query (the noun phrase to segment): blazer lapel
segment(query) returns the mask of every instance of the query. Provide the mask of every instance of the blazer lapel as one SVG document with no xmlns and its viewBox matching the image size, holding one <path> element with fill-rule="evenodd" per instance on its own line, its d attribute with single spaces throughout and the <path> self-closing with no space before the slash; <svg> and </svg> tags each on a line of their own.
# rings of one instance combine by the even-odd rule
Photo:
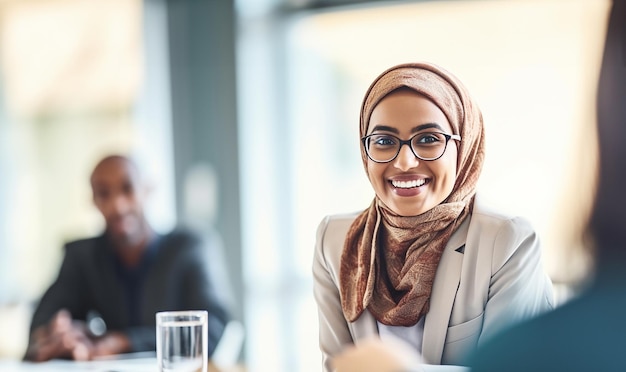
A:
<svg viewBox="0 0 626 372">
<path fill-rule="evenodd" d="M 429 310 L 425 318 L 422 351 L 422 356 L 428 364 L 440 364 L 446 337 L 451 312 L 457 290 L 459 285 L 462 265 L 464 254 L 464 246 L 466 239 L 470 218 L 467 218 L 464 222 L 450 238 L 442 254 L 435 277 L 431 294 Z"/>
</svg>

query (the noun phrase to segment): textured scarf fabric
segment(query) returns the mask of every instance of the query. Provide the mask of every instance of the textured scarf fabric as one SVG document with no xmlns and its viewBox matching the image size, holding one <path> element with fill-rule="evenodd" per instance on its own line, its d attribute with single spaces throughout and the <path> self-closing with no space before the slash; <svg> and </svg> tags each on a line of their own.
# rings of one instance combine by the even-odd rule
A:
<svg viewBox="0 0 626 372">
<path fill-rule="evenodd" d="M 484 130 L 481 112 L 465 88 L 456 77 L 437 66 L 425 63 L 410 63 L 392 67 L 378 76 L 367 91 L 361 108 L 360 121 L 360 137 L 366 135 L 371 114 L 374 108 L 385 96 L 399 88 L 406 87 L 413 90 L 429 99 L 439 107 L 446 116 L 455 133 L 463 138 L 459 144 L 456 181 L 452 191 L 446 200 L 429 211 L 416 216 L 399 216 L 389 209 L 379 198 L 375 197 L 369 208 L 362 212 L 355 220 L 348 231 L 341 259 L 340 276 L 340 287 L 342 308 L 347 321 L 354 322 L 366 308 L 382 324 L 398 326 L 410 326 L 416 324 L 428 311 L 431 292 L 435 274 L 444 248 L 451 235 L 471 212 L 476 185 L 481 171 L 484 155 Z M 368 159 L 361 145 L 361 153 L 366 172 Z"/>
</svg>

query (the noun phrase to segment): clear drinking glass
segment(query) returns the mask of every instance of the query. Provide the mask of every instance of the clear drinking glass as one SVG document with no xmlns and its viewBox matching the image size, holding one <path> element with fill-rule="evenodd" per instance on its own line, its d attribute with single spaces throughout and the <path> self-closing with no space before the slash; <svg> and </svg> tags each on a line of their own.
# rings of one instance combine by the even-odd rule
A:
<svg viewBox="0 0 626 372">
<path fill-rule="evenodd" d="M 164 372 L 168 371 L 185 372 L 207 372 L 208 366 L 208 346 L 207 311 L 199 310 L 191 310 L 187 311 L 177 311 L 157 312 L 156 317 L 156 344 L 158 371 Z"/>
</svg>

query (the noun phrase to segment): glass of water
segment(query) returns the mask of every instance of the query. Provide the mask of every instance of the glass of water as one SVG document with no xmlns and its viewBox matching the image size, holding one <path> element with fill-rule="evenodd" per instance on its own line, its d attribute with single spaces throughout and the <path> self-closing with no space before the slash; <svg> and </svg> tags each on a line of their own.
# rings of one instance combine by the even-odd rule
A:
<svg viewBox="0 0 626 372">
<path fill-rule="evenodd" d="M 157 312 L 156 317 L 156 346 L 158 371 L 163 372 L 207 372 L 208 366 L 208 346 L 207 311 L 201 310 L 191 310 L 187 311 L 177 311 Z"/>
</svg>

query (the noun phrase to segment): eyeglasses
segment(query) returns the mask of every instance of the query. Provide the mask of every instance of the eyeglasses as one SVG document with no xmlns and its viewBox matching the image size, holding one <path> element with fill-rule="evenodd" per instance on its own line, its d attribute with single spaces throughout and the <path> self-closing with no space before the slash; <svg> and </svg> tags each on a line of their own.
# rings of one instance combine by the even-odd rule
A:
<svg viewBox="0 0 626 372">
<path fill-rule="evenodd" d="M 373 161 L 379 163 L 386 163 L 395 159 L 399 153 L 401 148 L 405 144 L 409 146 L 414 155 L 418 158 L 425 161 L 433 161 L 439 159 L 445 152 L 450 139 L 461 141 L 460 135 L 454 135 L 436 132 L 421 132 L 406 140 L 402 140 L 394 135 L 386 134 L 371 134 L 361 139 L 367 155 Z"/>
</svg>

